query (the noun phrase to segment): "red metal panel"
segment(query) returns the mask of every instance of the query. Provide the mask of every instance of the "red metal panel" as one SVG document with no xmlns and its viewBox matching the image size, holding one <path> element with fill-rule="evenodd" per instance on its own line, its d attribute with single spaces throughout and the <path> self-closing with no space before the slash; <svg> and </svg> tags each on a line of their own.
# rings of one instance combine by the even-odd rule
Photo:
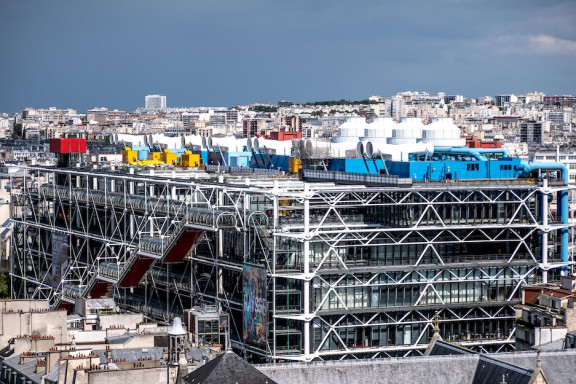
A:
<svg viewBox="0 0 576 384">
<path fill-rule="evenodd" d="M 122 281 L 118 282 L 120 287 L 130 287 L 137 286 L 154 261 L 155 259 L 144 256 L 138 256 L 138 259 L 134 263 Z"/>
<path fill-rule="evenodd" d="M 87 147 L 87 143 L 86 139 L 72 138 L 54 138 L 50 140 L 50 153 L 86 153 Z"/>
<path fill-rule="evenodd" d="M 522 288 L 524 292 L 525 298 L 525 303 L 528 304 L 532 304 L 532 305 L 536 304 L 538 300 L 538 296 L 540 295 L 541 291 L 543 291 L 544 287 L 534 286 L 532 287 L 524 287 Z"/>
<path fill-rule="evenodd" d="M 57 138 L 53 138 L 51 139 L 50 140 L 50 152 L 53 153 L 61 153 L 62 139 Z"/>
<path fill-rule="evenodd" d="M 189 251 L 199 238 L 203 231 L 194 229 L 187 229 L 182 233 L 180 237 L 175 244 L 170 250 L 166 256 L 163 260 L 163 262 L 168 263 L 176 263 L 181 262 Z"/>
<path fill-rule="evenodd" d="M 78 148 L 79 153 L 86 153 L 87 151 L 87 140 L 85 139 L 78 139 L 79 141 L 79 150 Z"/>
<path fill-rule="evenodd" d="M 112 284 L 108 282 L 102 281 L 98 281 L 94 286 L 91 291 L 90 294 L 91 298 L 99 298 L 106 295 L 109 289 Z"/>
</svg>

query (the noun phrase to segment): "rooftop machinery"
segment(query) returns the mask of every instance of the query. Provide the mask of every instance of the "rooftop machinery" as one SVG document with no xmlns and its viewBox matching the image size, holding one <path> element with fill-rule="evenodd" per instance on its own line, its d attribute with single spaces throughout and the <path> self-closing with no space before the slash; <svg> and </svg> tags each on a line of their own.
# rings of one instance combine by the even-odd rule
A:
<svg viewBox="0 0 576 384">
<path fill-rule="evenodd" d="M 11 272 L 14 297 L 49 299 L 52 308 L 69 308 L 77 297 L 111 295 L 125 309 L 137 310 L 165 323 L 198 304 L 216 305 L 230 314 L 231 345 L 254 361 L 301 361 L 410 355 L 424 352 L 433 331 L 433 320 L 437 316 L 443 338 L 478 350 L 501 351 L 514 349 L 515 303 L 519 302 L 520 286 L 540 281 L 555 281 L 561 273 L 572 273 L 572 255 L 568 253 L 567 184 L 561 171 L 534 164 L 523 167 L 521 177 L 487 180 L 421 181 L 392 174 L 363 175 L 336 172 L 328 182 L 331 173 L 303 170 L 302 179 L 245 179 L 219 175 L 208 181 L 90 170 L 40 167 L 21 168 L 22 188 L 12 192 L 11 212 L 14 223 Z M 557 202 L 557 215 L 551 211 L 551 202 Z"/>
</svg>

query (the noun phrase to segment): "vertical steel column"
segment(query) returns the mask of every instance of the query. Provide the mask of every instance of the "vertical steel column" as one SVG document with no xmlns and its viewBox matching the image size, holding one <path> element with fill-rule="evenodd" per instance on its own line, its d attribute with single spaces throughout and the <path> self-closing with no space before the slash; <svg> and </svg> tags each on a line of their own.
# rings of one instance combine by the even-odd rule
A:
<svg viewBox="0 0 576 384">
<path fill-rule="evenodd" d="M 225 294 L 223 286 L 223 269 L 219 261 L 222 260 L 224 255 L 223 252 L 223 230 L 218 228 L 218 249 L 216 267 L 216 292 L 217 300 L 220 300 L 221 297 L 225 297 Z M 218 193 L 218 209 L 224 205 L 224 190 L 220 189 Z M 220 304 L 218 301 L 219 309 L 221 308 Z"/>
<path fill-rule="evenodd" d="M 568 262 L 569 256 L 569 208 L 568 189 L 564 189 L 557 192 L 557 214 L 563 227 L 559 231 L 561 243 L 561 252 L 562 262 Z M 562 269 L 562 274 L 565 275 L 568 271 L 566 265 Z M 567 184 L 565 188 L 568 188 Z"/>
<path fill-rule="evenodd" d="M 133 239 L 135 235 L 135 220 L 133 211 L 131 211 L 129 215 L 130 237 L 130 239 Z M 128 190 L 129 196 L 133 197 L 134 196 L 135 188 L 134 181 L 130 180 L 128 184 Z M 128 207 L 129 205 L 127 201 L 128 196 L 127 198 L 125 191 L 124 202 L 125 207 Z M 134 168 L 129 168 L 129 175 L 134 175 Z"/>
<path fill-rule="evenodd" d="M 310 282 L 311 278 L 310 273 L 310 258 L 309 251 L 310 229 L 310 207 L 309 184 L 305 182 L 304 187 L 304 238 L 303 251 L 304 273 L 303 289 L 304 305 L 304 322 L 303 326 L 304 344 L 304 357 L 306 361 L 312 360 L 311 352 L 310 337 Z"/>
<path fill-rule="evenodd" d="M 541 262 L 542 272 L 542 283 L 547 284 L 548 280 L 548 272 L 547 268 L 548 260 L 548 179 L 542 179 L 543 186 L 541 191 L 542 211 L 542 235 L 541 254 L 542 258 Z"/>
</svg>

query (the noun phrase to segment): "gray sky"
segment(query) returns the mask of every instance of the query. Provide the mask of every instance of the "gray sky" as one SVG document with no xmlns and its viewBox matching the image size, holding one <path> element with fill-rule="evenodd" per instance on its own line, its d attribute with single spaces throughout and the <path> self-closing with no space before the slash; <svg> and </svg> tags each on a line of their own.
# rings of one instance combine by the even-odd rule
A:
<svg viewBox="0 0 576 384">
<path fill-rule="evenodd" d="M 443 92 L 471 97 L 509 93 L 518 94 L 535 90 L 550 94 L 576 94 L 576 0 L 570 0 L 248 0 L 106 0 L 90 1 L 68 0 L 2 0 L 0 4 L 0 112 L 17 112 L 28 106 L 87 109 L 95 106 L 130 110 L 144 105 L 144 95 L 155 93 L 166 94 L 168 106 L 228 106 L 258 102 L 273 103 L 283 99 L 299 102 L 338 99 L 358 100 L 374 95 L 389 96 L 401 91 Z"/>
</svg>

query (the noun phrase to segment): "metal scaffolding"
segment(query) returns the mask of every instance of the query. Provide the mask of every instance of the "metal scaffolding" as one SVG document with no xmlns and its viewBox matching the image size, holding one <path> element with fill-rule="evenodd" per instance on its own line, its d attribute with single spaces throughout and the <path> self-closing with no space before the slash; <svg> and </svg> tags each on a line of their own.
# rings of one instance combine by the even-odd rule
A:
<svg viewBox="0 0 576 384">
<path fill-rule="evenodd" d="M 30 167 L 24 169 L 22 187 L 12 193 L 11 211 L 14 222 L 11 274 L 14 296 L 50 300 L 52 308 L 71 306 L 77 296 L 113 295 L 121 307 L 142 312 L 154 319 L 165 322 L 198 304 L 216 305 L 230 314 L 232 345 L 256 360 L 297 360 L 361 358 L 422 354 L 431 338 L 435 314 L 444 338 L 479 350 L 500 351 L 514 349 L 515 304 L 519 302 L 520 286 L 544 279 L 554 280 L 561 270 L 571 268 L 572 260 L 563 260 L 562 232 L 568 228 L 550 209 L 549 198 L 568 190 L 561 183 L 529 179 L 428 183 L 386 180 L 386 185 L 337 185 L 331 182 L 307 182 L 291 179 L 247 179 L 189 180 L 112 172 Z"/>
</svg>

